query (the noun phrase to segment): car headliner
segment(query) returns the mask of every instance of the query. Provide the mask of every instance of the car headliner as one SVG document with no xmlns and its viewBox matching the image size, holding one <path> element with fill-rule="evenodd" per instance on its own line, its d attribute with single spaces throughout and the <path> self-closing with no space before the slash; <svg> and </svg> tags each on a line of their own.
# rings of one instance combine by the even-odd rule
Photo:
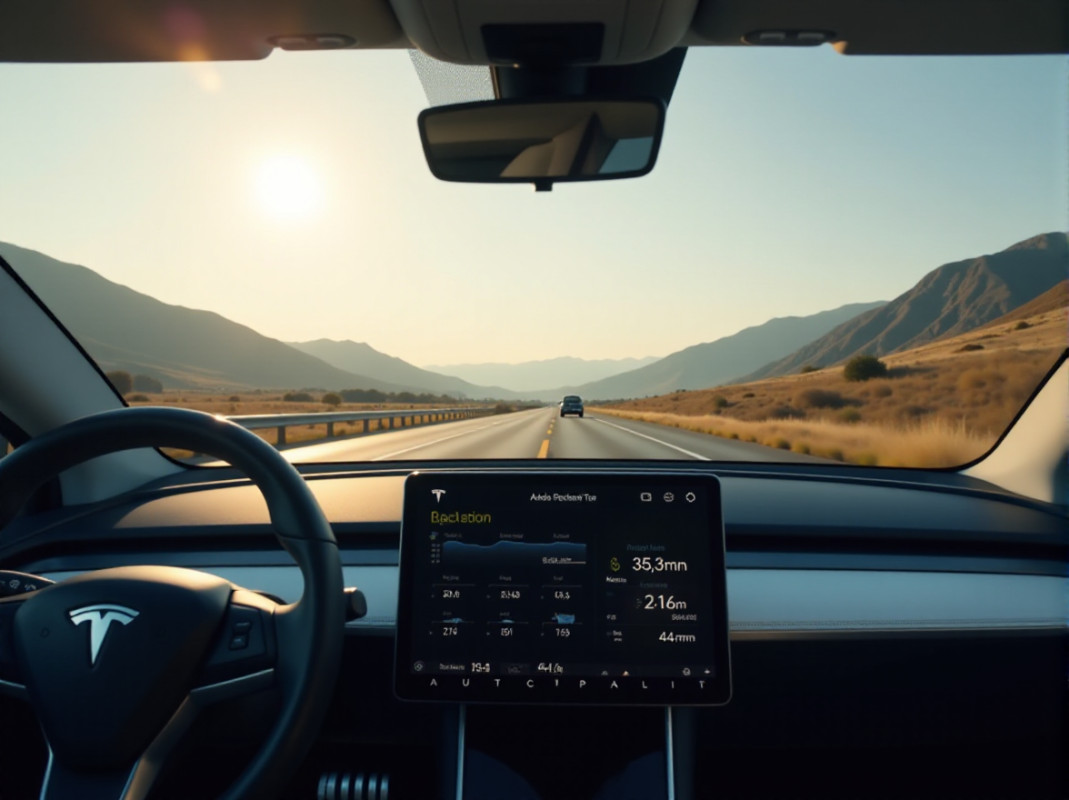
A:
<svg viewBox="0 0 1069 800">
<path fill-rule="evenodd" d="M 9 3 L 0 8 L 0 62 L 66 62 L 252 60 L 267 57 L 279 37 L 322 35 L 322 47 L 433 49 L 433 43 L 411 23 L 406 31 L 398 18 L 428 20 L 421 3 L 410 0 L 363 0 L 353 3 L 313 0 L 294 2 L 230 3 L 195 0 L 178 5 L 166 0 L 114 0 L 86 3 L 74 0 Z M 790 0 L 699 0 L 675 4 L 681 36 L 666 40 L 667 46 L 742 45 L 747 34 L 762 30 L 817 30 L 830 32 L 829 40 L 841 53 L 922 55 L 1059 53 L 1069 51 L 1069 7 L 1059 0 Z M 663 15 L 670 4 L 664 1 L 657 12 Z"/>
</svg>

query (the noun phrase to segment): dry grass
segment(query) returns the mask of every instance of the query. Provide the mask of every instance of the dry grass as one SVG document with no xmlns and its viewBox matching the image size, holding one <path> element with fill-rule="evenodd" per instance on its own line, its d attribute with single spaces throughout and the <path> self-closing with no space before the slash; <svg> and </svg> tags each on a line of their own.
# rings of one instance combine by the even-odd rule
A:
<svg viewBox="0 0 1069 800">
<path fill-rule="evenodd" d="M 890 466 L 945 467 L 960 465 L 983 454 L 1002 433 L 1066 346 L 1067 314 L 1064 308 L 1028 317 L 1028 327 L 1018 327 L 1018 322 L 995 323 L 970 333 L 883 358 L 890 369 L 889 377 L 857 383 L 844 380 L 841 365 L 808 373 L 698 391 L 682 391 L 654 398 L 616 403 L 602 411 L 856 463 Z"/>
<path fill-rule="evenodd" d="M 990 445 L 990 440 L 970 432 L 962 426 L 938 420 L 928 420 L 892 428 L 871 424 L 847 424 L 824 420 L 746 421 L 720 415 L 691 416 L 667 413 L 624 411 L 608 408 L 598 408 L 602 413 L 665 425 L 814 456 L 870 466 L 940 467 L 964 463 L 982 455 Z"/>
</svg>

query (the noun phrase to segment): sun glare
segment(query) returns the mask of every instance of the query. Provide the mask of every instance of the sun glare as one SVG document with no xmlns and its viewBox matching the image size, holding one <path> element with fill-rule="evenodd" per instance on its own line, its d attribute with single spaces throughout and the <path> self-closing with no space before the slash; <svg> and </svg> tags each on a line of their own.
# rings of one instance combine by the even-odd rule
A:
<svg viewBox="0 0 1069 800">
<path fill-rule="evenodd" d="M 319 212 L 323 204 L 323 187 L 321 177 L 308 161 L 298 156 L 288 155 L 278 155 L 263 161 L 256 170 L 255 191 L 258 202 L 269 215 L 278 220 L 295 220 L 308 218 Z"/>
</svg>

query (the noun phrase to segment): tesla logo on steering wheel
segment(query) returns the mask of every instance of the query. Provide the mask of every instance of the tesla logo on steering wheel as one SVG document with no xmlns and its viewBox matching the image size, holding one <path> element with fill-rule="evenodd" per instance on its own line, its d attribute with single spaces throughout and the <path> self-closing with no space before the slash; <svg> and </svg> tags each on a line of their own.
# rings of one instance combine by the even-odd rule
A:
<svg viewBox="0 0 1069 800">
<path fill-rule="evenodd" d="M 111 623 L 118 622 L 125 626 L 134 620 L 139 615 L 138 611 L 118 605 L 101 604 L 83 607 L 70 611 L 69 616 L 72 622 L 76 626 L 88 621 L 90 625 L 90 664 L 94 664 Z"/>
</svg>

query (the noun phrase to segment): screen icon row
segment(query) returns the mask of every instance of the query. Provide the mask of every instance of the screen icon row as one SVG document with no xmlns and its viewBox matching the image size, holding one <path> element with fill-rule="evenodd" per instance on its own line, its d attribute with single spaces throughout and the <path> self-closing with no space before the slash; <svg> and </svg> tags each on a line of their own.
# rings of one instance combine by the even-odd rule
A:
<svg viewBox="0 0 1069 800">
<path fill-rule="evenodd" d="M 666 503 L 673 503 L 677 500 L 675 493 L 671 492 L 665 492 L 661 499 Z M 654 498 L 652 492 L 640 492 L 640 502 L 653 502 Z M 687 492 L 683 498 L 687 503 L 695 503 L 697 499 L 695 492 Z"/>
</svg>

